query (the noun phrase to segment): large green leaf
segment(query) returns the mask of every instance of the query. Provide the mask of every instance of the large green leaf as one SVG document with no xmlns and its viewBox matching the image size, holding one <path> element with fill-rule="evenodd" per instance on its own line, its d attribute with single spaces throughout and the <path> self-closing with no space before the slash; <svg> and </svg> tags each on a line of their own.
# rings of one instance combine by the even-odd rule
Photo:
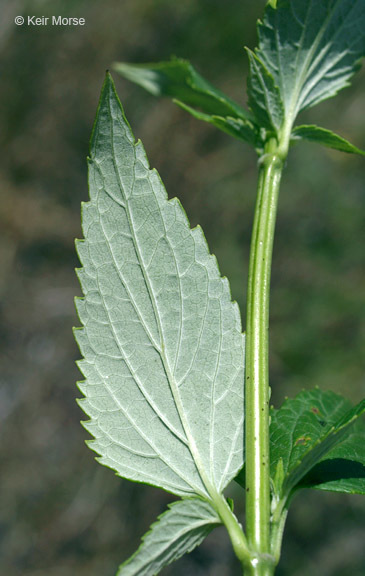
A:
<svg viewBox="0 0 365 576">
<path fill-rule="evenodd" d="M 295 399 L 287 399 L 279 410 L 273 410 L 271 416 L 270 434 L 271 438 L 271 476 L 273 480 L 275 493 L 281 498 L 289 495 L 307 473 L 317 464 L 337 445 L 344 441 L 348 436 L 354 423 L 365 410 L 365 399 L 353 408 L 348 400 L 332 392 L 324 392 L 318 389 L 301 392 Z"/>
<path fill-rule="evenodd" d="M 305 140 L 319 144 L 323 146 L 344 152 L 357 154 L 361 155 L 365 155 L 365 151 L 362 150 L 353 145 L 345 139 L 329 130 L 320 127 L 315 125 L 301 125 L 294 128 L 292 132 L 292 136 L 293 140 Z"/>
<path fill-rule="evenodd" d="M 274 83 L 278 86 L 285 111 L 286 121 L 291 125 L 300 111 L 333 96 L 340 90 L 349 85 L 349 80 L 359 67 L 359 61 L 365 52 L 365 0 L 277 0 L 276 5 L 271 1 L 266 7 L 263 22 L 258 26 L 259 44 L 256 54 L 261 63 L 274 78 Z M 251 67 L 251 74 L 256 75 L 256 71 Z"/>
<path fill-rule="evenodd" d="M 210 123 L 224 131 L 256 146 L 258 141 L 258 131 L 251 114 L 203 78 L 187 60 L 174 58 L 171 61 L 147 64 L 138 64 L 116 63 L 114 67 L 116 71 L 129 80 L 137 83 L 155 96 L 168 96 L 172 98 L 182 107 L 196 118 Z"/>
<path fill-rule="evenodd" d="M 190 552 L 203 541 L 208 534 L 221 522 L 217 514 L 207 502 L 195 498 L 193 499 L 185 499 L 170 505 L 168 511 L 161 515 L 156 523 L 152 525 L 149 532 L 143 537 L 141 546 L 133 556 L 120 566 L 117 576 L 153 576 L 159 573 L 161 569 L 185 554 Z"/>
<path fill-rule="evenodd" d="M 78 273 L 85 297 L 77 300 L 77 308 L 83 327 L 75 332 L 84 359 L 78 364 L 86 379 L 79 387 L 86 397 L 80 404 L 91 419 L 84 425 L 95 438 L 89 444 L 100 456 L 99 461 L 126 478 L 155 485 L 182 496 L 197 494 L 205 498 L 222 491 L 243 464 L 243 386 L 244 342 L 237 303 L 232 303 L 227 279 L 221 278 L 215 257 L 210 255 L 201 228 L 190 229 L 186 215 L 177 199 L 169 200 L 156 170 L 150 170 L 142 144 L 135 142 L 109 74 L 104 83 L 92 137 L 89 164 L 90 201 L 82 207 L 84 240 L 76 243 L 82 267 Z"/>
</svg>

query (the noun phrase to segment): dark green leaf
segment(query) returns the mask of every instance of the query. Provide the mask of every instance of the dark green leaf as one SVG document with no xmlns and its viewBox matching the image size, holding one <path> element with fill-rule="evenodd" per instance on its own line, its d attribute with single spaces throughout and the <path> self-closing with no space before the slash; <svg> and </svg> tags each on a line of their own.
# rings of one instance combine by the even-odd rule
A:
<svg viewBox="0 0 365 576">
<path fill-rule="evenodd" d="M 353 145 L 345 139 L 329 130 L 313 125 L 302 125 L 294 127 L 292 134 L 292 138 L 295 140 L 305 140 L 317 143 L 330 148 L 344 152 L 365 155 L 365 151 L 362 150 Z"/>
<path fill-rule="evenodd" d="M 161 569 L 197 547 L 214 528 L 221 523 L 217 514 L 207 502 L 196 499 L 186 499 L 169 505 L 169 509 L 159 517 L 157 522 L 152 525 L 149 532 L 143 537 L 141 546 L 132 557 L 120 566 L 117 576 L 153 576 L 159 573 Z"/>
<path fill-rule="evenodd" d="M 275 487 L 276 492 L 283 496 L 289 495 L 292 490 L 313 467 L 317 464 L 337 445 L 344 441 L 348 436 L 355 421 L 365 410 L 365 399 L 353 408 L 348 400 L 332 392 L 324 392 L 318 389 L 301 392 L 295 399 L 287 399 L 279 410 L 272 410 L 270 431 L 271 441 L 271 474 Z"/>
<path fill-rule="evenodd" d="M 221 116 L 231 116 L 240 118 L 244 120 L 252 120 L 251 115 L 243 108 L 203 78 L 188 61 L 176 58 L 166 62 L 143 64 L 116 63 L 114 67 L 116 71 L 126 78 L 138 84 L 155 96 L 168 96 L 176 99 L 189 106 L 200 108 L 206 114 Z"/>
<path fill-rule="evenodd" d="M 84 359 L 78 365 L 87 379 L 78 386 L 86 397 L 80 404 L 90 419 L 84 426 L 95 437 L 89 444 L 100 456 L 100 462 L 116 470 L 118 474 L 129 479 L 156 485 L 181 496 L 197 494 L 209 499 L 212 493 L 220 494 L 243 464 L 243 391 L 244 343 L 237 304 L 232 302 L 227 278 L 221 278 L 215 257 L 210 255 L 206 241 L 200 228 L 191 229 L 185 213 L 177 199 L 169 200 L 156 170 L 150 170 L 142 144 L 135 141 L 109 74 L 103 87 L 91 142 L 89 165 L 90 200 L 82 207 L 84 240 L 76 243 L 82 267 L 78 273 L 85 297 L 77 300 L 77 309 L 84 328 L 74 331 Z"/>
<path fill-rule="evenodd" d="M 302 480 L 301 486 L 314 488 L 329 491 L 352 493 L 365 494 L 365 427 L 363 422 L 356 422 L 345 440 L 329 452 L 324 459 L 309 472 Z"/>
<path fill-rule="evenodd" d="M 273 78 L 280 91 L 285 110 L 286 121 L 290 127 L 300 111 L 333 96 L 340 90 L 349 85 L 349 80 L 359 67 L 359 61 L 365 54 L 365 0 L 277 0 L 275 9 L 271 1 L 266 7 L 263 22 L 259 24 L 259 47 L 256 53 Z"/>
</svg>

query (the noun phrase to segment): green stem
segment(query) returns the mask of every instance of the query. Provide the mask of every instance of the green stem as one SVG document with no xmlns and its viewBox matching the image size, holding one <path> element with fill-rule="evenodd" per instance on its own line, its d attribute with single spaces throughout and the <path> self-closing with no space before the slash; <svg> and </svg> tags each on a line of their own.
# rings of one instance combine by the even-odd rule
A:
<svg viewBox="0 0 365 576">
<path fill-rule="evenodd" d="M 275 565 L 270 561 L 266 562 L 258 561 L 256 564 L 253 560 L 251 566 L 244 568 L 243 576 L 274 576 Z"/>
<path fill-rule="evenodd" d="M 246 355 L 246 390 L 245 395 L 246 411 L 246 531 L 249 547 L 260 559 L 270 554 L 270 493 L 269 470 L 270 465 L 269 454 L 269 401 L 270 397 L 268 363 L 269 296 L 272 252 L 279 188 L 284 159 L 278 150 L 276 139 L 267 143 L 260 167 L 257 200 L 251 246 L 248 285 L 247 308 Z M 258 562 L 263 566 L 253 567 L 257 571 L 252 571 L 249 575 L 264 575 L 273 573 L 265 569 L 266 561 Z"/>
</svg>

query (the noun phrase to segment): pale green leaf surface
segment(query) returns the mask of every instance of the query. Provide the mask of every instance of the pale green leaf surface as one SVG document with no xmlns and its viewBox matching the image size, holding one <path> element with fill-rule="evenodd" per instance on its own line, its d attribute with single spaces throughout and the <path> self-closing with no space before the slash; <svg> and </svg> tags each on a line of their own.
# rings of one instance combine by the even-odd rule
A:
<svg viewBox="0 0 365 576">
<path fill-rule="evenodd" d="M 271 2 L 266 7 L 263 22 L 259 24 L 259 47 L 256 54 L 272 75 L 276 84 L 279 88 L 287 119 L 291 124 L 300 111 L 333 96 L 340 90 L 349 85 L 349 80 L 359 67 L 359 61 L 365 54 L 365 0 L 277 0 L 275 8 Z"/>
<path fill-rule="evenodd" d="M 275 486 L 275 490 L 283 495 L 289 494 L 305 475 L 337 445 L 344 441 L 351 430 L 351 426 L 365 410 L 365 400 L 353 408 L 348 400 L 332 392 L 324 392 L 318 389 L 304 391 L 295 398 L 286 400 L 279 410 L 272 410 L 271 415 L 270 435 L 271 439 L 271 478 L 277 478 L 277 466 L 283 467 L 280 476 L 283 482 L 282 486 Z"/>
<path fill-rule="evenodd" d="M 317 143 L 323 146 L 347 153 L 353 153 L 365 156 L 365 151 L 358 148 L 342 137 L 328 130 L 315 125 L 301 125 L 294 128 L 292 132 L 292 138 L 295 140 L 305 140 Z"/>
<path fill-rule="evenodd" d="M 237 117 L 235 118 L 229 116 L 225 117 L 206 114 L 191 107 L 178 100 L 174 99 L 174 102 L 180 107 L 189 113 L 197 119 L 210 123 L 224 132 L 246 142 L 250 143 L 256 147 L 263 145 L 260 139 L 259 135 L 254 126 L 250 121 L 243 120 Z"/>
<path fill-rule="evenodd" d="M 279 90 L 274 81 L 273 77 L 259 58 L 251 51 L 247 49 L 250 65 L 250 73 L 248 79 L 248 92 L 249 98 L 248 103 L 251 110 L 252 110 L 259 125 L 267 129 L 278 133 L 284 119 L 284 109 Z"/>
<path fill-rule="evenodd" d="M 149 532 L 143 537 L 141 546 L 133 556 L 120 566 L 117 576 L 153 576 L 159 573 L 161 569 L 197 547 L 214 528 L 221 523 L 220 518 L 208 503 L 196 498 L 194 499 L 187 499 L 171 504 L 168 510 L 159 517 L 157 522 L 152 525 Z"/>
<path fill-rule="evenodd" d="M 220 492 L 235 475 L 243 460 L 243 383 L 244 345 L 238 305 L 232 302 L 227 279 L 221 278 L 215 258 L 209 254 L 207 243 L 200 228 L 190 229 L 186 215 L 177 199 L 169 200 L 156 170 L 150 170 L 142 144 L 135 141 L 118 99 L 111 78 L 108 74 L 103 88 L 91 142 L 89 165 L 89 182 L 90 200 L 81 208 L 85 240 L 76 242 L 82 267 L 78 273 L 85 297 L 76 301 L 83 328 L 74 331 L 84 359 L 78 364 L 86 379 L 79 386 L 86 398 L 79 402 L 91 419 L 84 425 L 94 438 L 90 445 L 100 456 L 100 462 L 116 470 L 118 474 L 131 480 L 153 484 L 181 496 L 197 494 L 208 498 L 211 487 Z"/>
<path fill-rule="evenodd" d="M 169 61 L 156 63 L 142 64 L 115 63 L 114 68 L 117 72 L 129 80 L 141 86 L 155 96 L 167 96 L 177 99 L 189 106 L 198 107 L 205 113 L 214 115 L 239 117 L 245 120 L 252 120 L 250 113 L 228 97 L 201 76 L 187 60 L 174 58 Z"/>
</svg>

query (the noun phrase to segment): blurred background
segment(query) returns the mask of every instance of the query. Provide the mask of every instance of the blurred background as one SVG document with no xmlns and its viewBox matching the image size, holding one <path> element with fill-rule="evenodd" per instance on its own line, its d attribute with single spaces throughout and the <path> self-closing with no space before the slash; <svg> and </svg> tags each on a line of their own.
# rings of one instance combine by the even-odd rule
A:
<svg viewBox="0 0 365 576">
<path fill-rule="evenodd" d="M 265 1 L 173 0 L 0 0 L 0 165 L 0 300 L 1 327 L 0 424 L 0 572 L 1 576 L 114 576 L 119 563 L 135 550 L 142 534 L 173 497 L 161 491 L 124 481 L 96 463 L 84 443 L 88 436 L 79 423 L 83 416 L 75 401 L 79 395 L 74 382 L 81 377 L 74 363 L 79 355 L 70 327 L 78 324 L 72 298 L 81 292 L 73 270 L 78 264 L 74 249 L 74 237 L 80 237 L 80 202 L 87 199 L 86 154 L 104 72 L 116 60 L 138 62 L 168 59 L 172 54 L 190 59 L 205 77 L 236 100 L 244 103 L 247 66 L 243 45 L 256 46 L 255 20 L 261 15 Z M 271 306 L 271 379 L 274 405 L 280 405 L 285 396 L 316 385 L 348 395 L 355 402 L 364 397 L 365 341 L 365 222 L 364 159 L 303 144 L 292 150 L 282 186 L 274 254 Z M 245 326 L 245 290 L 257 171 L 255 154 L 249 147 L 193 119 L 169 101 L 160 101 L 114 75 L 117 89 L 135 133 L 143 141 L 152 165 L 159 170 L 170 196 L 179 196 L 193 225 L 200 223 L 240 306 Z M 363 576 L 365 572 L 365 498 L 306 491 L 297 498 L 290 512 L 278 576 Z M 365 149 L 364 70 L 340 96 L 302 115 L 303 122 L 320 123 Z M 242 574 L 224 531 L 219 529 L 198 549 L 163 572 L 167 575 L 232 576 Z M 19 15 L 85 17 L 84 27 L 16 26 L 13 19 Z M 237 514 L 243 520 L 242 493 L 233 486 Z"/>
</svg>

